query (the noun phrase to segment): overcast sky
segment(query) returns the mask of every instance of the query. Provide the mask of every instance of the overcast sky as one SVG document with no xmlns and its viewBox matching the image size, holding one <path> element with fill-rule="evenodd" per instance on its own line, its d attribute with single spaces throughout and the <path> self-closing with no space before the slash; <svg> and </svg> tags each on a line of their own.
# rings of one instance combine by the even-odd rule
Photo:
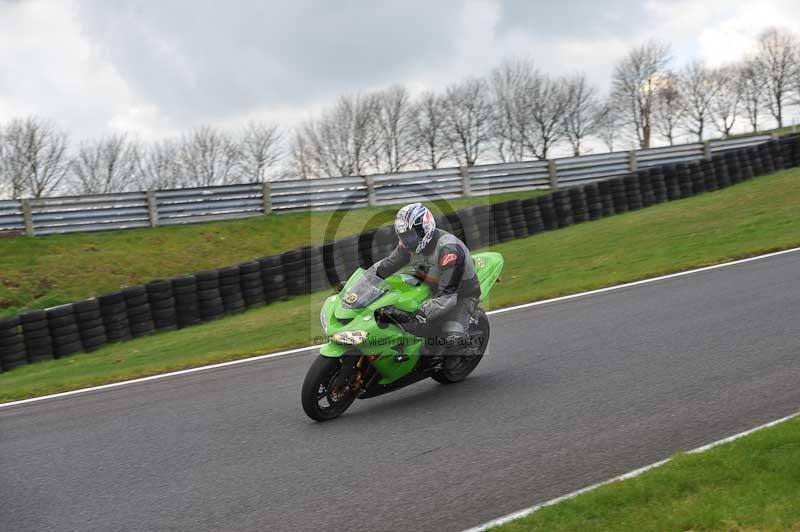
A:
<svg viewBox="0 0 800 532">
<path fill-rule="evenodd" d="M 146 140 L 169 136 L 203 123 L 232 127 L 251 118 L 274 120 L 289 126 L 332 102 L 338 93 L 374 89 L 401 82 L 415 90 L 440 88 L 465 76 L 485 74 L 505 56 L 530 55 L 542 69 L 558 75 L 582 69 L 605 92 L 614 63 L 630 46 L 652 37 L 671 41 L 677 64 L 696 58 L 717 64 L 740 58 L 753 44 L 754 36 L 770 25 L 800 30 L 800 0 L 572 0 L 559 2 L 531 0 L 286 1 L 264 0 L 215 1 L 0 0 L 0 122 L 30 113 L 52 118 L 79 138 L 95 137 L 114 130 L 133 131 Z"/>
</svg>

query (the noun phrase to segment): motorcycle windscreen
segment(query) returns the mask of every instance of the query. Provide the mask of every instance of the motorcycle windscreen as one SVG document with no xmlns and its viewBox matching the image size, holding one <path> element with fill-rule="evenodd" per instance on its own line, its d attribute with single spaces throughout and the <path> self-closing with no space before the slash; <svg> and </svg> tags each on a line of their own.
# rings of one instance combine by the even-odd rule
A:
<svg viewBox="0 0 800 532">
<path fill-rule="evenodd" d="M 364 308 L 372 303 L 387 293 L 388 289 L 386 282 L 375 274 L 373 270 L 367 270 L 356 282 L 342 298 L 342 304 L 345 308 L 352 309 L 359 309 Z"/>
</svg>

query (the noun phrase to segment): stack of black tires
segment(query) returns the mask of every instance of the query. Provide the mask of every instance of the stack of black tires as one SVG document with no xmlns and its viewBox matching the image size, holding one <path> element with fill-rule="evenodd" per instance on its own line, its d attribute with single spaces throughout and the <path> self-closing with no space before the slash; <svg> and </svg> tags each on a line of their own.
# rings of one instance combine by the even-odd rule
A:
<svg viewBox="0 0 800 532">
<path fill-rule="evenodd" d="M 124 293 L 120 292 L 109 293 L 98 297 L 101 315 L 105 328 L 107 338 L 109 342 L 127 341 L 132 338 L 127 315 L 125 297 Z"/>
<path fill-rule="evenodd" d="M 198 308 L 201 321 L 210 321 L 222 317 L 225 311 L 220 288 L 220 278 L 218 270 L 210 270 L 195 274 L 197 282 L 197 288 Z"/>
<path fill-rule="evenodd" d="M 521 200 L 515 199 L 507 202 L 508 206 L 508 219 L 512 234 L 514 239 L 524 238 L 528 236 L 527 223 Z"/>
<path fill-rule="evenodd" d="M 16 367 L 27 363 L 26 347 L 19 316 L 0 319 L 0 360 L 0 365 L 5 372 Z"/>
<path fill-rule="evenodd" d="M 603 201 L 601 197 L 600 187 L 598 183 L 589 183 L 583 187 L 587 212 L 588 220 L 595 220 L 603 217 Z"/>
<path fill-rule="evenodd" d="M 22 328 L 27 357 L 27 362 L 32 363 L 54 359 L 54 353 L 46 311 L 36 310 L 21 315 L 20 320 Z"/>
<path fill-rule="evenodd" d="M 574 220 L 572 212 L 572 206 L 569 193 L 567 190 L 559 190 L 552 194 L 553 203 L 559 228 L 569 226 L 574 224 Z"/>
<path fill-rule="evenodd" d="M 252 261 L 239 264 L 241 291 L 245 306 L 249 309 L 263 306 L 267 303 L 262 277 L 260 265 L 259 261 Z"/>
<path fill-rule="evenodd" d="M 616 214 L 621 214 L 628 211 L 628 205 L 626 188 L 624 178 L 620 177 L 612 179 L 608 182 L 611 188 L 611 193 L 613 200 L 613 209 Z"/>
<path fill-rule="evenodd" d="M 528 234 L 533 235 L 541 232 L 545 230 L 545 227 L 540 206 L 539 198 L 529 198 L 521 201 L 522 212 L 524 216 Z"/>
<path fill-rule="evenodd" d="M 238 265 L 234 265 L 219 269 L 219 279 L 220 293 L 222 300 L 224 310 L 226 314 L 237 314 L 245 311 L 245 304 L 242 292 L 241 285 L 240 269 Z"/>
<path fill-rule="evenodd" d="M 461 240 L 471 248 L 476 248 L 480 247 L 480 233 L 475 214 L 474 208 L 467 208 L 453 214 L 458 217 L 462 228 L 464 238 Z"/>
<path fill-rule="evenodd" d="M 263 289 L 266 302 L 271 303 L 277 301 L 283 301 L 287 299 L 288 293 L 283 273 L 283 269 L 280 256 L 271 256 L 262 258 L 258 260 L 261 276 Z"/>
<path fill-rule="evenodd" d="M 371 253 L 369 258 L 371 263 L 376 262 L 382 258 L 388 256 L 397 245 L 398 240 L 392 225 L 387 225 L 379 228 L 375 231 L 371 241 Z M 367 264 L 366 260 L 364 264 Z"/>
<path fill-rule="evenodd" d="M 552 194 L 537 197 L 536 199 L 539 207 L 540 214 L 545 230 L 553 230 L 558 229 L 559 225 L 555 207 L 554 199 Z"/>
<path fill-rule="evenodd" d="M 53 354 L 54 358 L 59 358 L 83 351 L 83 347 L 76 316 L 73 304 L 66 304 L 46 310 L 49 330 L 53 348 Z"/>
<path fill-rule="evenodd" d="M 175 278 L 171 280 L 172 292 L 173 293 L 177 327 L 181 328 L 197 324 L 201 322 L 201 318 L 199 308 L 198 283 L 195 275 L 189 275 Z"/>
<path fill-rule="evenodd" d="M 165 331 L 176 330 L 178 327 L 178 323 L 176 301 L 172 281 L 168 280 L 155 280 L 146 284 L 145 286 L 150 307 L 154 329 L 158 331 Z"/>
<path fill-rule="evenodd" d="M 597 183 L 598 186 L 599 196 L 602 206 L 602 217 L 611 216 L 616 214 L 615 207 L 615 203 L 612 184 L 608 179 Z"/>
<path fill-rule="evenodd" d="M 502 202 L 500 203 L 495 203 L 490 205 L 490 210 L 494 227 L 495 228 L 498 242 L 506 242 L 514 239 L 514 235 L 511 223 L 509 208 L 509 202 Z"/>
<path fill-rule="evenodd" d="M 145 286 L 134 286 L 123 290 L 131 336 L 135 338 L 141 337 L 150 334 L 155 331 L 155 326 L 148 297 L 147 291 Z"/>
<path fill-rule="evenodd" d="M 473 211 L 475 220 L 479 233 L 481 246 L 493 245 L 499 242 L 498 233 L 495 222 L 492 209 L 490 205 L 475 206 Z"/>
<path fill-rule="evenodd" d="M 366 268 L 374 262 L 373 257 L 373 249 L 374 241 L 377 230 L 375 229 L 371 229 L 360 234 L 358 241 L 358 260 L 359 264 L 362 268 Z M 324 269 L 324 258 L 322 264 Z"/>
<path fill-rule="evenodd" d="M 89 352 L 95 351 L 108 342 L 99 300 L 94 298 L 83 301 L 74 304 L 75 317 L 84 351 Z"/>
</svg>

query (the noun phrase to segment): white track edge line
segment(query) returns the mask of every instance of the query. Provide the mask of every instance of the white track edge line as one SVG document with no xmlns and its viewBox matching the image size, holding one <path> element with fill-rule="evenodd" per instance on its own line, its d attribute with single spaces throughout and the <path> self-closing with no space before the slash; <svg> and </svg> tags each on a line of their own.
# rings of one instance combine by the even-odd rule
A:
<svg viewBox="0 0 800 532">
<path fill-rule="evenodd" d="M 667 458 L 637 469 L 591 485 L 558 497 L 517 511 L 465 530 L 462 532 L 483 532 L 493 528 L 530 515 L 543 508 L 557 504 L 563 501 L 568 500 L 606 485 L 628 479 L 637 477 L 646 472 L 662 466 L 670 462 L 673 458 Z M 799 416 L 800 412 L 795 413 L 713 442 L 686 452 L 686 454 L 698 454 L 709 450 L 720 445 L 731 442 L 753 433 L 782 423 Z"/>
<path fill-rule="evenodd" d="M 214 369 L 289 355 L 311 350 L 318 348 L 318 346 L 308 346 L 289 350 L 240 359 L 219 363 L 160 374 L 139 378 L 79 389 L 0 404 L 0 409 L 8 407 L 74 395 L 113 388 L 133 384 L 145 382 Z"/>
<path fill-rule="evenodd" d="M 202 366 L 155 375 L 58 393 L 0 404 L 0 409 L 96 391 L 104 390 L 127 385 L 151 381 L 231 366 L 294 354 L 319 348 L 314 345 L 284 351 L 244 358 L 226 362 Z M 594 290 L 498 309 L 487 312 L 489 316 L 517 310 L 585 297 L 674 278 L 769 258 L 800 251 L 800 247 L 789 249 L 737 260 L 694 269 L 612 286 Z"/>
</svg>

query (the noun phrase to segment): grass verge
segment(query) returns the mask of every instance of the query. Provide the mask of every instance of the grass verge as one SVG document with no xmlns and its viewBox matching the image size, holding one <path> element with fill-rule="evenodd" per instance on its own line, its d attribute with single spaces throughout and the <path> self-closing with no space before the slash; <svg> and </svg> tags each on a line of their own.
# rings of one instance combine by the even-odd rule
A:
<svg viewBox="0 0 800 532">
<path fill-rule="evenodd" d="M 152 280 L 225 266 L 321 242 L 327 237 L 333 239 L 378 227 L 393 220 L 398 206 L 384 206 L 341 212 L 303 212 L 257 217 L 234 221 L 106 232 L 7 238 L 0 239 L 0 316 L 13 315 L 30 308 L 44 308 L 74 301 Z M 539 195 L 542 190 L 430 202 L 435 213 L 448 212 L 465 207 Z"/>
<path fill-rule="evenodd" d="M 693 530 L 739 532 L 750 531 L 800 531 L 800 419 L 795 418 L 778 425 L 761 430 L 732 442 L 698 454 L 679 454 L 664 466 L 647 472 L 635 478 L 609 484 L 566 501 L 544 508 L 529 516 L 492 529 L 499 532 L 558 531 L 606 532 L 621 531 L 686 531 Z"/>
<path fill-rule="evenodd" d="M 800 219 L 797 215 L 797 206 L 800 202 L 800 170 L 794 169 L 749 181 L 727 189 L 502 244 L 489 248 L 505 255 L 506 269 L 485 307 L 494 308 L 584 291 L 800 245 Z M 24 366 L 0 375 L 0 401 L 6 401 L 154 374 L 309 344 L 319 333 L 318 316 L 320 305 L 326 294 L 321 293 L 297 298 L 208 324 L 106 347 L 94 353 L 77 355 L 64 359 Z"/>
</svg>

